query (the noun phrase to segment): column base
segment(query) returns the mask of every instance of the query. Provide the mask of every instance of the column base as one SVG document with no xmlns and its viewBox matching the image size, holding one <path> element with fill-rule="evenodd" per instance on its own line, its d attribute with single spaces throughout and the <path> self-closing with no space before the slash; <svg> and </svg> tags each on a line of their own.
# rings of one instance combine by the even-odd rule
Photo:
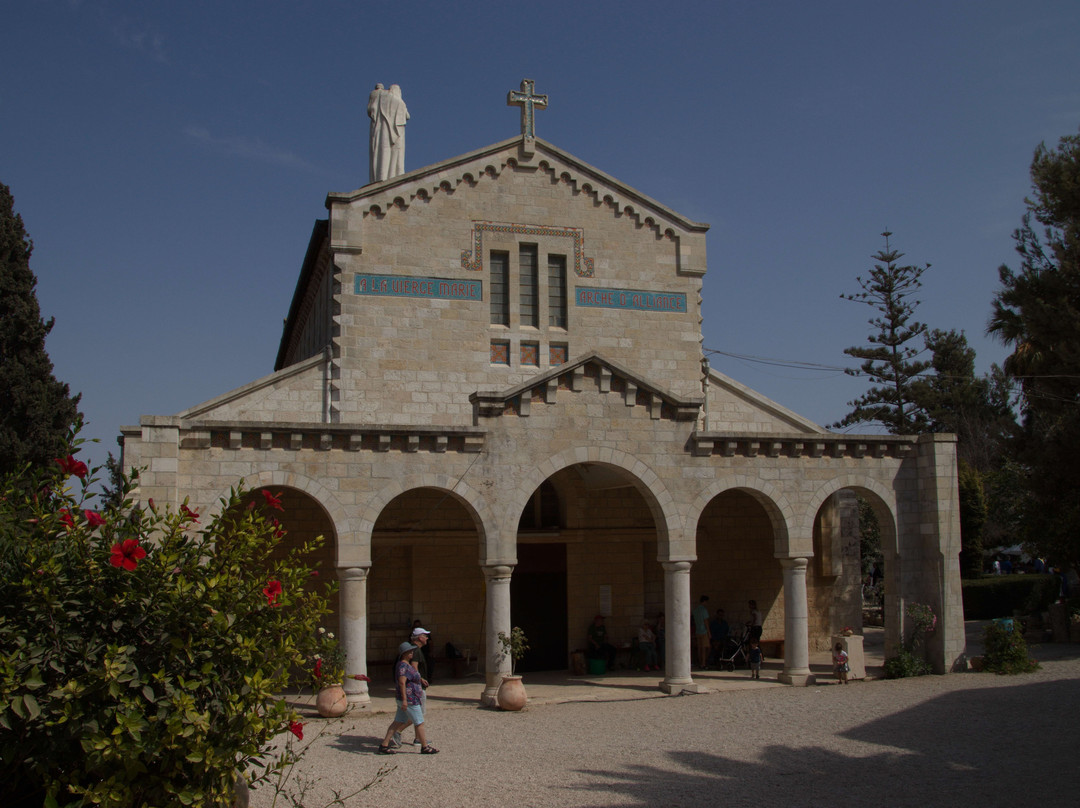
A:
<svg viewBox="0 0 1080 808">
<path fill-rule="evenodd" d="M 816 679 L 815 675 L 808 671 L 803 672 L 794 671 L 790 672 L 783 672 L 777 675 L 777 682 L 795 686 L 807 686 L 816 684 Z"/>
<path fill-rule="evenodd" d="M 671 695 L 679 695 L 683 693 L 699 694 L 711 692 L 708 688 L 691 680 L 684 682 L 679 682 L 665 680 L 659 683 L 659 689 L 666 694 Z"/>
<path fill-rule="evenodd" d="M 364 692 L 362 693 L 347 693 L 346 698 L 347 704 L 352 705 L 367 706 L 372 702 L 369 693 Z"/>
<path fill-rule="evenodd" d="M 493 690 L 488 688 L 486 688 L 481 695 L 480 700 L 481 707 L 498 708 L 497 697 L 497 688 Z"/>
</svg>

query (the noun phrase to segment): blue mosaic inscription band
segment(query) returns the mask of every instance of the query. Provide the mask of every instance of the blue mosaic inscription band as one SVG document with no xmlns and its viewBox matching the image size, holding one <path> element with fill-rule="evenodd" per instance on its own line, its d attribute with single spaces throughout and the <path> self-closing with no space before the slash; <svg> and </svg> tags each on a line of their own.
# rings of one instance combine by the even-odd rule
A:
<svg viewBox="0 0 1080 808">
<path fill-rule="evenodd" d="M 482 282 L 478 280 L 455 280 L 425 277 L 410 277 L 360 274 L 355 277 L 354 292 L 359 295 L 408 297 L 415 298 L 428 298 L 482 301 Z"/>
<path fill-rule="evenodd" d="M 686 294 L 682 293 L 663 293 L 635 290 L 619 290 L 580 287 L 576 288 L 575 305 L 583 307 L 610 308 L 655 311 L 687 312 Z"/>
</svg>

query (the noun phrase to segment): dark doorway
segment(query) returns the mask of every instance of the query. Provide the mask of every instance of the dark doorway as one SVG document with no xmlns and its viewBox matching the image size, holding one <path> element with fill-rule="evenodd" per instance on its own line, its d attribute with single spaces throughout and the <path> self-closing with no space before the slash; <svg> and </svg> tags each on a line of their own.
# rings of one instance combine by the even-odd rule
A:
<svg viewBox="0 0 1080 808">
<path fill-rule="evenodd" d="M 517 551 L 518 562 L 511 579 L 511 623 L 525 631 L 529 648 L 516 667 L 519 672 L 551 670 L 564 670 L 568 668 L 566 544 L 562 543 L 518 544 Z"/>
</svg>

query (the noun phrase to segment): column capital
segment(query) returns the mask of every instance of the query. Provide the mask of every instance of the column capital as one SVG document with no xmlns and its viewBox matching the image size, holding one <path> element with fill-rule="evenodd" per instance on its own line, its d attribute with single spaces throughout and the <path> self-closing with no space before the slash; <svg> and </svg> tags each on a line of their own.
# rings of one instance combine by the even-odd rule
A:
<svg viewBox="0 0 1080 808">
<path fill-rule="evenodd" d="M 482 565 L 482 570 L 485 578 L 489 581 L 511 578 L 515 565 L 506 563 L 498 563 L 496 564 L 486 564 Z"/>
<path fill-rule="evenodd" d="M 685 560 L 672 560 L 668 561 L 662 561 L 661 563 L 663 570 L 667 573 L 676 573 L 689 572 L 693 564 L 693 561 Z"/>
<path fill-rule="evenodd" d="M 350 566 L 348 567 L 338 567 L 336 570 L 338 579 L 343 582 L 365 581 L 370 571 L 370 567 L 366 566 Z"/>
<path fill-rule="evenodd" d="M 782 558 L 778 559 L 782 567 L 786 569 L 791 569 L 797 572 L 800 569 L 804 570 L 807 568 L 809 561 L 809 557 L 798 557 Z"/>
</svg>

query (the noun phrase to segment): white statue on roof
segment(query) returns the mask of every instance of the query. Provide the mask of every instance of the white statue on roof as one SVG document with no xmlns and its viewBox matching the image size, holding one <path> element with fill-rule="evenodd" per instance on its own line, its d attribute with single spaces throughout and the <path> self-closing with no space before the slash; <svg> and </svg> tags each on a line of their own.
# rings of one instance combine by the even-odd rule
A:
<svg viewBox="0 0 1080 808">
<path fill-rule="evenodd" d="M 410 117 L 399 85 L 393 84 L 388 90 L 379 82 L 369 96 L 367 111 L 371 120 L 369 158 L 370 182 L 382 181 L 404 173 L 405 127 Z"/>
</svg>

